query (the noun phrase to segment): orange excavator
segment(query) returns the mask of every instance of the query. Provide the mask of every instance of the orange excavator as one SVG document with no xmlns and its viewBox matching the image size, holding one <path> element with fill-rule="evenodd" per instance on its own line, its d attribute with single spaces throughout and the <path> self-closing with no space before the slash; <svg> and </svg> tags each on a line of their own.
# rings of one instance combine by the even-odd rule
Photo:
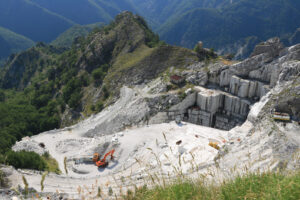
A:
<svg viewBox="0 0 300 200">
<path fill-rule="evenodd" d="M 113 153 L 114 155 L 115 149 L 114 149 L 110 151 L 104 155 L 103 159 L 100 159 L 100 154 L 98 153 L 94 153 L 93 160 L 93 161 L 98 167 L 103 168 L 107 166 L 108 164 L 108 162 L 106 160 L 108 156 L 111 156 L 111 160 L 115 159 L 114 158 Z"/>
</svg>

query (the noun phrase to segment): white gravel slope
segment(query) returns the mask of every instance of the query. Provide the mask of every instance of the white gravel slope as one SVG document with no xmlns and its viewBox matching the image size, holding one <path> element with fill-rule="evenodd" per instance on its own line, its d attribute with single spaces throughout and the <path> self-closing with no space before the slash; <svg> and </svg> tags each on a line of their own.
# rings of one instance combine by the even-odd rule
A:
<svg viewBox="0 0 300 200">
<path fill-rule="evenodd" d="M 30 140 L 38 143 L 43 142 L 46 146 L 46 150 L 56 159 L 63 174 L 59 175 L 50 174 L 46 177 L 44 192 L 55 192 L 57 190 L 71 194 L 76 194 L 76 187 L 85 185 L 89 187 L 97 181 L 100 184 L 105 184 L 112 176 L 119 177 L 130 177 L 136 179 L 140 179 L 148 173 L 162 172 L 163 174 L 174 173 L 174 167 L 180 168 L 183 173 L 192 173 L 196 166 L 203 168 L 213 163 L 213 160 L 219 151 L 209 146 L 209 141 L 214 141 L 219 142 L 221 146 L 227 139 L 227 132 L 207 127 L 199 126 L 191 124 L 184 124 L 178 125 L 174 122 L 166 124 L 151 125 L 139 128 L 129 129 L 112 136 L 104 136 L 96 138 L 88 138 L 82 137 L 76 128 L 66 130 L 64 129 L 55 133 L 48 132 L 32 137 Z M 115 160 L 110 162 L 108 167 L 104 169 L 98 169 L 93 163 L 83 163 L 77 164 L 70 158 L 91 158 L 95 149 L 100 147 L 106 142 L 110 143 L 106 150 L 116 149 Z M 30 186 L 40 192 L 40 186 L 41 174 L 30 171 L 22 171 L 21 174 L 24 174 L 27 179 Z M 65 173 L 64 166 L 64 158 L 67 157 L 68 174 Z M 15 178 L 14 185 L 22 184 L 21 178 Z M 113 145 L 112 140 L 117 141 L 118 144 Z M 175 144 L 181 140 L 181 145 Z M 73 172 L 76 169 L 82 173 Z"/>
</svg>

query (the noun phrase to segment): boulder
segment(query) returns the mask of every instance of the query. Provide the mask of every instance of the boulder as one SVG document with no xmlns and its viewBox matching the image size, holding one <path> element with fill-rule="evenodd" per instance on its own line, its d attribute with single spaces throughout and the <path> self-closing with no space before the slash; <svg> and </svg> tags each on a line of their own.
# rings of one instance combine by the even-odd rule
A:
<svg viewBox="0 0 300 200">
<path fill-rule="evenodd" d="M 250 57 L 254 57 L 254 56 L 266 53 L 269 56 L 273 58 L 279 56 L 281 50 L 283 50 L 284 46 L 281 42 L 279 38 L 277 37 L 269 39 L 265 42 L 263 42 L 257 45 L 256 46 L 253 52 Z"/>
<path fill-rule="evenodd" d="M 210 112 L 211 113 L 216 113 L 221 106 L 222 108 L 223 96 L 221 93 L 214 90 L 203 90 L 197 93 L 197 106 L 200 107 L 201 110 Z"/>
<path fill-rule="evenodd" d="M 202 71 L 203 72 L 200 72 L 190 73 L 186 79 L 187 82 L 195 85 L 204 86 L 207 84 L 208 80 L 208 75 L 207 73 Z"/>
</svg>

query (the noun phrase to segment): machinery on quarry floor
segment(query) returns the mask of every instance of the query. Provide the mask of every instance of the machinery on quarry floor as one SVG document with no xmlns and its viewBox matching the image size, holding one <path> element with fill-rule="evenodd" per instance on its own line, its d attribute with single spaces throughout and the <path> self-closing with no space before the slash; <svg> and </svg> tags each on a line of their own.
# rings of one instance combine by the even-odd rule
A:
<svg viewBox="0 0 300 200">
<path fill-rule="evenodd" d="M 110 156 L 112 157 L 109 159 L 113 160 L 114 159 L 114 155 L 113 157 L 115 150 L 116 149 L 114 149 L 110 151 L 104 155 L 103 159 L 101 159 L 101 157 L 99 153 L 94 153 L 93 159 L 92 159 L 93 161 L 98 167 L 103 168 L 107 166 L 108 164 L 107 157 Z"/>
<path fill-rule="evenodd" d="M 274 112 L 272 113 L 272 117 L 274 120 L 281 121 L 287 121 L 287 122 L 291 120 L 290 115 L 288 113 Z"/>
</svg>

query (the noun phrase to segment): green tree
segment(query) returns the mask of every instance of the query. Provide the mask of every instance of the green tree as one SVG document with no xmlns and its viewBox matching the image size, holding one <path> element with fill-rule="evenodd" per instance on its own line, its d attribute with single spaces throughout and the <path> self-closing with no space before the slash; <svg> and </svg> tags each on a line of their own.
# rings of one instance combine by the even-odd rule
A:
<svg viewBox="0 0 300 200">
<path fill-rule="evenodd" d="M 68 102 L 68 105 L 72 108 L 76 108 L 80 105 L 82 96 L 82 93 L 80 92 L 76 92 L 72 94 Z"/>
<path fill-rule="evenodd" d="M 104 78 L 105 74 L 102 69 L 103 68 L 98 68 L 94 70 L 93 69 L 92 76 L 96 82 L 97 81 L 102 80 Z"/>
<path fill-rule="evenodd" d="M 2 91 L 0 91 L 0 102 L 4 102 L 5 100 L 5 93 Z"/>
<path fill-rule="evenodd" d="M 46 163 L 37 153 L 33 152 L 28 152 L 24 151 L 16 152 L 10 151 L 6 153 L 6 163 L 13 166 L 18 169 L 20 168 L 25 169 L 31 169 L 38 170 L 42 171 L 46 169 L 47 165 Z"/>
</svg>

